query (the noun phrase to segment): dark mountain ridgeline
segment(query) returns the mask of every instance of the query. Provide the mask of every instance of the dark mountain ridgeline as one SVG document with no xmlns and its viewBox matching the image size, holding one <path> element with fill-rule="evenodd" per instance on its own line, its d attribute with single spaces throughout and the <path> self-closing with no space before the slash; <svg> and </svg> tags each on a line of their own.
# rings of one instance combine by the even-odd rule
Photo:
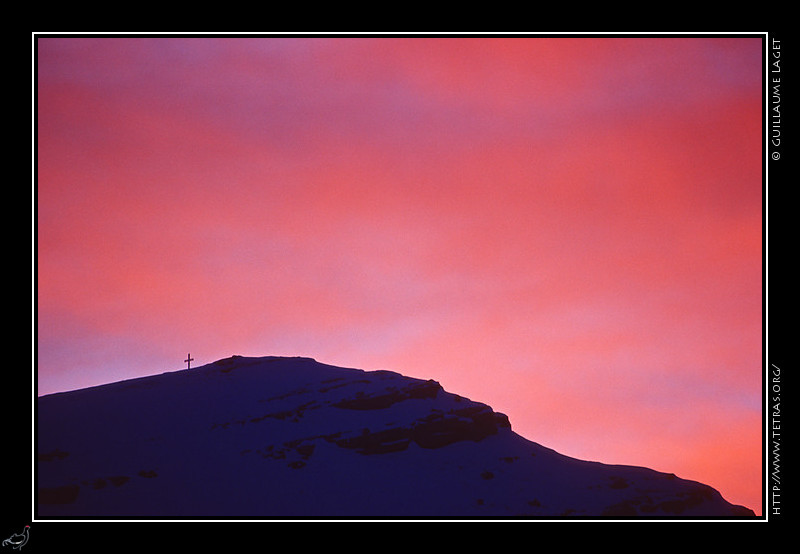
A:
<svg viewBox="0 0 800 554">
<path fill-rule="evenodd" d="M 436 381 L 409 378 L 391 371 L 368 371 L 331 366 L 306 358 L 247 358 L 236 356 L 196 368 L 42 397 L 37 400 L 36 514 L 40 518 L 171 517 L 208 518 L 497 518 L 608 517 L 613 518 L 738 517 L 755 515 L 749 509 L 729 504 L 711 487 L 645 468 L 602 464 L 572 459 L 515 434 L 507 417 L 484 404 L 449 393 Z"/>
</svg>

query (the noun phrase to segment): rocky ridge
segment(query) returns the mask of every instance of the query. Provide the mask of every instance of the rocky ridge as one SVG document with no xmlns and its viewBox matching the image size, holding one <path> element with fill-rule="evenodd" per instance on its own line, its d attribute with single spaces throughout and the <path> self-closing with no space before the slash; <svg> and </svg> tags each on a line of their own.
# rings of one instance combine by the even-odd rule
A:
<svg viewBox="0 0 800 554">
<path fill-rule="evenodd" d="M 609 465 L 572 459 L 515 434 L 507 417 L 484 404 L 448 392 L 436 381 L 415 379 L 390 371 L 368 371 L 330 366 L 307 358 L 248 358 L 234 356 L 197 368 L 38 398 L 37 407 L 37 513 L 43 517 L 120 517 L 366 518 L 729 517 L 753 516 L 753 511 L 727 503 L 712 487 L 645 468 Z"/>
</svg>

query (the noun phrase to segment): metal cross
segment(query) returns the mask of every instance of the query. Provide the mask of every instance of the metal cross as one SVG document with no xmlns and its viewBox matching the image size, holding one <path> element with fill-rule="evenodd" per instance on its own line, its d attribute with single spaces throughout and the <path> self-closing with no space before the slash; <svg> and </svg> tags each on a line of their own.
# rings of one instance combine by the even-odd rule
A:
<svg viewBox="0 0 800 554">
<path fill-rule="evenodd" d="M 187 369 L 191 369 L 190 368 L 191 361 L 195 361 L 193 360 L 195 359 L 191 358 L 190 354 L 187 354 L 187 358 L 188 359 L 184 360 L 187 364 Z"/>
</svg>

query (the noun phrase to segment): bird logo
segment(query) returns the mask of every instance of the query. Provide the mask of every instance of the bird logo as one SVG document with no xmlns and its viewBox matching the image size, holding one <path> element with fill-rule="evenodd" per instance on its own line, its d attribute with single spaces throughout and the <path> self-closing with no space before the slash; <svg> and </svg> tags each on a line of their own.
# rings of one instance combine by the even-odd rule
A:
<svg viewBox="0 0 800 554">
<path fill-rule="evenodd" d="M 22 533 L 20 534 L 14 534 L 10 537 L 4 540 L 2 543 L 3 546 L 10 546 L 14 549 L 20 550 L 27 543 L 29 536 L 29 532 L 30 526 L 26 525 Z"/>
</svg>

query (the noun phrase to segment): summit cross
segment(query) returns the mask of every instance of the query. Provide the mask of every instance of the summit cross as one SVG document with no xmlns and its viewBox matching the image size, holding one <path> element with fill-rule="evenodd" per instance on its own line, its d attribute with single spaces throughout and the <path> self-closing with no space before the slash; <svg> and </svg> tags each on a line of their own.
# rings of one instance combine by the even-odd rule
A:
<svg viewBox="0 0 800 554">
<path fill-rule="evenodd" d="M 184 360 L 187 364 L 187 369 L 190 369 L 191 365 L 190 365 L 192 360 L 193 362 L 194 360 L 195 359 L 191 358 L 190 354 L 187 354 L 187 358 L 188 359 Z"/>
</svg>

